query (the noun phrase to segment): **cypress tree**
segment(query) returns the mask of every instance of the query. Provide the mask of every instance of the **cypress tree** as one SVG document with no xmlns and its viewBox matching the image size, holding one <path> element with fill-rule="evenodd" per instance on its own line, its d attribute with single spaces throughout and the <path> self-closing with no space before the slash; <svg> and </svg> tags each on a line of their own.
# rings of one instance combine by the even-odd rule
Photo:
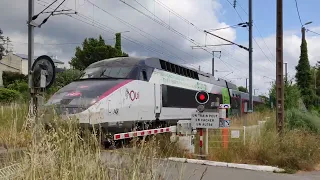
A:
<svg viewBox="0 0 320 180">
<path fill-rule="evenodd" d="M 119 52 L 123 51 L 121 49 L 121 33 L 116 33 L 116 40 L 115 45 L 115 49 L 119 50 Z"/>
<path fill-rule="evenodd" d="M 307 43 L 304 37 L 304 33 L 303 31 L 303 36 L 301 46 L 300 45 L 301 52 L 299 61 L 297 66 L 296 67 L 296 71 L 297 71 L 295 76 L 296 78 L 297 84 L 301 92 L 302 97 L 305 104 L 308 109 L 311 107 L 312 103 L 313 96 L 313 92 L 311 88 L 311 83 L 312 79 L 310 66 L 309 62 L 308 57 Z"/>
</svg>

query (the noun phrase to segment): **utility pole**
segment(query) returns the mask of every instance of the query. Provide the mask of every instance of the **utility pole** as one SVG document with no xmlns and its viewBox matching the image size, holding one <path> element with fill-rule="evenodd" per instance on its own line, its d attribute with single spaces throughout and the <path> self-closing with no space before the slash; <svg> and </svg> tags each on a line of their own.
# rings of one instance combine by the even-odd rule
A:
<svg viewBox="0 0 320 180">
<path fill-rule="evenodd" d="M 277 0 L 277 13 L 276 17 L 277 21 L 276 28 L 276 38 L 277 36 L 276 43 L 276 94 L 276 118 L 278 133 L 282 134 L 283 130 L 284 118 L 284 96 L 283 69 L 283 1 L 281 0 Z"/>
<path fill-rule="evenodd" d="M 36 101 L 34 94 L 34 89 L 32 81 L 31 68 L 33 63 L 34 57 L 34 27 L 31 22 L 34 15 L 34 0 L 28 0 L 28 80 L 30 95 L 30 104 L 29 109 L 33 116 L 34 114 L 34 104 L 36 104 L 35 99 Z"/>
<path fill-rule="evenodd" d="M 287 63 L 283 63 L 285 64 L 285 82 L 287 83 L 288 76 L 287 69 Z"/>
<path fill-rule="evenodd" d="M 212 61 L 212 76 L 214 76 L 214 71 L 215 73 L 214 66 L 214 54 L 215 52 L 219 52 L 220 54 L 220 58 L 221 56 L 221 51 L 212 51 L 212 56 L 213 54 Z"/>
<path fill-rule="evenodd" d="M 248 112 L 252 112 L 253 110 L 253 106 L 252 87 L 253 86 L 252 83 L 252 0 L 249 0 L 249 105 Z"/>
</svg>

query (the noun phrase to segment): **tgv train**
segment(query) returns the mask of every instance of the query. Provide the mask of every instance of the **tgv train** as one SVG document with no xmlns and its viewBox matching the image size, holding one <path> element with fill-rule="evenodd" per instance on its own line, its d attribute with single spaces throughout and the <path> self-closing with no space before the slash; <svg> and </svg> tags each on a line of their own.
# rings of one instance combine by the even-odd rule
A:
<svg viewBox="0 0 320 180">
<path fill-rule="evenodd" d="M 196 110 L 198 104 L 195 99 L 195 94 L 199 91 L 205 91 L 209 93 L 209 102 L 204 106 L 210 109 L 210 104 L 218 98 L 221 104 L 231 104 L 231 108 L 230 115 L 239 116 L 246 112 L 249 100 L 249 94 L 238 91 L 236 85 L 221 79 L 217 80 L 210 74 L 199 71 L 179 65 L 157 58 L 127 57 L 118 57 L 99 61 L 88 66 L 80 79 L 69 84 L 62 88 L 51 97 L 47 103 L 48 106 L 53 105 L 58 114 L 66 113 L 70 116 L 74 116 L 78 118 L 81 124 L 101 125 L 105 131 L 113 133 L 128 132 L 134 129 L 144 129 L 160 127 L 167 127 L 171 125 L 176 125 L 178 120 L 191 120 L 191 114 Z M 253 96 L 254 106 L 265 102 L 259 97 Z"/>
</svg>

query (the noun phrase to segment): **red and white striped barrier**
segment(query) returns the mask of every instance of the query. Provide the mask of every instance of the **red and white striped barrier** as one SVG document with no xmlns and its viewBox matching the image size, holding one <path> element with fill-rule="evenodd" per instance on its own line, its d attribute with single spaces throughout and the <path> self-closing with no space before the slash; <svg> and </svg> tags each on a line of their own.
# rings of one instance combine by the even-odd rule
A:
<svg viewBox="0 0 320 180">
<path fill-rule="evenodd" d="M 152 129 L 139 131 L 131 132 L 124 133 L 114 134 L 114 140 L 118 140 L 123 139 L 137 137 L 142 136 L 146 136 L 150 135 L 159 134 L 170 132 L 172 132 L 176 129 L 173 128 L 176 126 L 173 126 L 169 127 L 156 129 Z"/>
</svg>

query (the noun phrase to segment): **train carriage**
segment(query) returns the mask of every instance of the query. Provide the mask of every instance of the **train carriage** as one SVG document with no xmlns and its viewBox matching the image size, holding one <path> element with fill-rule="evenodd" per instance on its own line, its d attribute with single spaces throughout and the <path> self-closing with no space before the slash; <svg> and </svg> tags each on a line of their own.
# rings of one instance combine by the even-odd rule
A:
<svg viewBox="0 0 320 180">
<path fill-rule="evenodd" d="M 118 57 L 99 61 L 88 66 L 79 80 L 73 82 L 62 88 L 51 97 L 46 105 L 53 106 L 59 114 L 68 113 L 68 116 L 74 116 L 78 118 L 81 124 L 101 125 L 108 132 L 115 133 L 159 127 L 167 127 L 171 125 L 176 125 L 177 121 L 190 119 L 192 114 L 196 109 L 198 104 L 195 100 L 195 94 L 199 91 L 207 91 L 211 101 L 205 105 L 209 109 L 210 103 L 218 98 L 220 103 L 231 104 L 231 108 L 230 115 L 235 115 L 239 116 L 243 114 L 247 105 L 248 99 L 248 94 L 238 91 L 237 86 L 222 79 L 217 80 L 210 74 L 199 71 L 179 65 L 157 58 L 127 57 Z M 254 97 L 254 101 L 260 103 L 263 101 L 258 97 Z"/>
</svg>

